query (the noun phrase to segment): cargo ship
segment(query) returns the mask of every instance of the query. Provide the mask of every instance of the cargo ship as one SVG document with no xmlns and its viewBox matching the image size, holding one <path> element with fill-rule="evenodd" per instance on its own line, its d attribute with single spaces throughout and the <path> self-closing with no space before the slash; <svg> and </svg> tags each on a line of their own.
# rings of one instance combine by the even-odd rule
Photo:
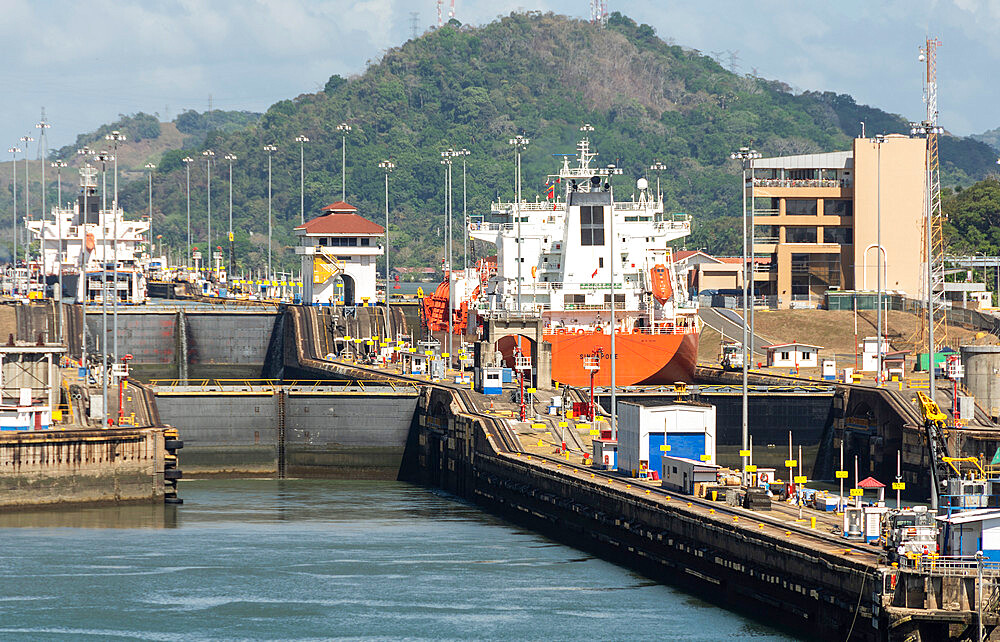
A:
<svg viewBox="0 0 1000 642">
<path fill-rule="evenodd" d="M 63 295 L 79 303 L 101 303 L 106 291 L 109 303 L 116 296 L 120 304 L 132 305 L 144 303 L 147 299 L 146 278 L 149 256 L 144 251 L 150 225 L 148 220 L 128 220 L 119 204 L 113 201 L 108 208 L 106 198 L 97 193 L 97 169 L 87 163 L 80 169 L 80 189 L 75 202 L 69 206 L 59 203 L 51 208 L 51 216 L 41 220 L 27 220 L 25 224 L 32 241 L 38 243 L 40 260 L 37 271 L 48 286 L 55 287 L 62 275 Z"/>
<path fill-rule="evenodd" d="M 611 178 L 621 170 L 598 166 L 588 137 L 578 142 L 576 154 L 564 155 L 558 172 L 547 177 L 545 199 L 493 202 L 489 217 L 471 217 L 467 229 L 471 238 L 496 246 L 496 256 L 480 260 L 474 268 L 447 271 L 445 280 L 423 302 L 423 315 L 429 330 L 435 334 L 449 330 L 448 314 L 451 310 L 451 330 L 457 335 L 474 338 L 478 316 L 500 312 L 539 315 L 544 321 L 543 340 L 551 344 L 553 379 L 565 385 L 588 386 L 593 372 L 596 386 L 611 386 L 611 332 L 615 333 L 616 386 L 669 383 L 693 380 L 700 329 L 697 304 L 689 299 L 685 282 L 677 276 L 669 243 L 690 234 L 690 217 L 684 214 L 664 214 L 662 193 L 653 191 L 645 177 L 637 180 L 629 200 L 616 200 Z M 497 346 L 509 361 L 518 345 L 512 339 Z M 612 219 L 615 240 L 612 248 Z"/>
</svg>

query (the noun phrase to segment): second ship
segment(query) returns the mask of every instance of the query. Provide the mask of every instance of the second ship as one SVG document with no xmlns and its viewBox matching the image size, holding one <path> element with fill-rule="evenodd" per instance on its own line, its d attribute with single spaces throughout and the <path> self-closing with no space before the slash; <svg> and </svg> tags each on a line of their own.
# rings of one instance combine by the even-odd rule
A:
<svg viewBox="0 0 1000 642">
<path fill-rule="evenodd" d="M 693 380 L 700 330 L 697 305 L 689 299 L 685 282 L 677 276 L 669 243 L 690 234 L 690 218 L 686 215 L 665 215 L 661 193 L 653 193 L 645 178 L 638 179 L 630 200 L 616 200 L 610 178 L 616 171 L 611 167 L 597 167 L 587 137 L 578 142 L 575 167 L 565 155 L 558 173 L 548 176 L 549 199 L 537 202 L 494 202 L 489 220 L 470 222 L 468 235 L 496 246 L 496 256 L 481 260 L 475 268 L 449 272 L 433 294 L 424 298 L 423 316 L 432 333 L 447 332 L 449 308 L 453 333 L 465 337 L 476 332 L 478 314 L 519 311 L 539 315 L 544 321 L 544 341 L 551 343 L 553 380 L 566 385 L 589 386 L 595 357 L 600 366 L 593 378 L 596 386 L 611 386 L 611 332 L 615 332 L 615 385 L 663 384 Z M 510 359 L 516 347 L 512 340 L 497 347 Z M 615 240 L 611 244 L 612 218 Z"/>
</svg>

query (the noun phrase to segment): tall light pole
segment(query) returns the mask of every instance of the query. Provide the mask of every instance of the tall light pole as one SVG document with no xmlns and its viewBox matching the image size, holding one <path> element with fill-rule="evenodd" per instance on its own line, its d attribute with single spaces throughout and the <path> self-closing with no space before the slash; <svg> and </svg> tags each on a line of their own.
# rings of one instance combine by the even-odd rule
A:
<svg viewBox="0 0 1000 642">
<path fill-rule="evenodd" d="M 300 143 L 300 224 L 304 224 L 304 143 L 309 141 L 310 139 L 304 135 L 300 135 L 295 138 L 296 142 Z"/>
<path fill-rule="evenodd" d="M 451 172 L 452 166 L 452 158 L 456 155 L 455 150 L 450 148 L 440 153 L 443 158 L 440 162 L 446 167 L 445 182 L 445 209 L 446 213 L 445 230 L 445 268 L 447 273 L 448 283 L 447 319 L 448 345 L 449 362 L 453 348 L 452 305 L 453 292 L 452 263 L 451 253 L 452 249 L 451 226 L 452 216 L 451 212 L 452 198 Z"/>
<path fill-rule="evenodd" d="M 45 121 L 43 113 L 43 120 L 34 126 L 39 130 L 40 154 L 41 188 L 40 244 L 40 254 L 41 260 L 40 277 L 43 293 L 45 289 L 45 268 L 44 263 L 45 237 L 46 200 L 45 163 L 47 153 L 46 142 L 46 130 L 52 126 Z"/>
<path fill-rule="evenodd" d="M 126 140 L 126 136 L 117 130 L 113 130 L 110 134 L 106 135 L 106 139 L 112 142 L 114 150 L 114 179 L 113 183 L 114 195 L 112 206 L 112 211 L 114 219 L 113 228 L 114 239 L 113 250 L 114 297 L 113 302 L 113 355 L 112 364 L 116 363 L 118 358 L 118 305 L 119 301 L 118 264 L 118 224 L 119 216 L 117 151 L 119 144 Z M 122 411 L 119 407 L 119 417 Z"/>
<path fill-rule="evenodd" d="M 390 241 L 389 216 L 389 199 L 388 182 L 389 174 L 395 169 L 395 164 L 389 160 L 383 160 L 377 165 L 385 172 L 385 295 L 386 317 L 386 332 L 389 333 L 390 325 Z"/>
<path fill-rule="evenodd" d="M 342 201 L 346 202 L 346 136 L 352 129 L 351 125 L 345 122 L 343 122 L 336 126 L 336 130 L 342 133 Z"/>
<path fill-rule="evenodd" d="M 56 219 L 57 235 L 58 239 L 54 264 L 57 271 L 59 294 L 57 299 L 58 313 L 58 338 L 60 343 L 63 343 L 64 337 L 63 300 L 63 272 L 62 265 L 63 245 L 62 222 L 63 219 L 61 211 L 62 204 L 61 197 L 62 193 L 61 188 L 61 169 L 68 165 L 63 160 L 58 160 L 51 163 L 51 166 L 57 170 L 57 196 Z"/>
<path fill-rule="evenodd" d="M 611 336 L 610 340 L 611 362 L 611 426 L 612 438 L 617 440 L 617 408 L 616 385 L 616 343 L 615 339 L 616 321 L 616 293 L 617 287 L 615 281 L 615 265 L 617 257 L 615 253 L 615 239 L 614 224 L 615 218 L 613 192 L 611 185 L 611 176 L 623 174 L 623 170 L 610 163 L 603 174 L 608 176 L 608 187 L 611 198 L 609 229 L 610 242 L 609 246 L 610 262 L 609 260 L 611 294 L 610 327 Z M 580 129 L 584 131 L 594 131 L 588 123 L 589 130 Z"/>
<path fill-rule="evenodd" d="M 13 179 L 12 183 L 13 193 L 13 224 L 12 228 L 13 238 L 13 244 L 12 265 L 14 269 L 14 280 L 12 288 L 12 293 L 17 294 L 17 271 L 16 271 L 18 236 L 17 193 L 16 158 L 16 154 L 21 152 L 21 148 L 12 145 L 7 151 L 12 154 Z"/>
<path fill-rule="evenodd" d="M 156 169 L 156 165 L 151 163 L 146 163 L 144 166 L 148 173 L 148 209 L 149 227 L 147 233 L 150 245 L 150 257 L 152 258 L 153 252 L 155 251 L 153 241 L 153 189 L 152 182 L 154 170 Z"/>
<path fill-rule="evenodd" d="M 263 149 L 267 152 L 268 158 L 268 229 L 267 277 L 266 280 L 270 281 L 271 277 L 272 263 L 272 251 L 271 247 L 272 225 L 272 153 L 278 150 L 274 144 L 266 144 Z"/>
<path fill-rule="evenodd" d="M 206 158 L 207 180 L 207 247 L 209 255 L 209 273 L 214 270 L 214 255 L 212 240 L 211 215 L 211 166 L 215 154 L 213 150 L 203 150 L 202 155 Z"/>
<path fill-rule="evenodd" d="M 463 148 L 456 153 L 462 157 L 463 168 L 463 238 L 464 248 L 463 269 L 468 271 L 468 253 L 469 225 L 467 209 L 467 184 L 466 180 L 467 176 L 466 157 L 472 153 L 467 149 Z"/>
<path fill-rule="evenodd" d="M 515 178 L 516 200 L 514 211 L 516 221 L 517 266 L 517 293 L 516 310 L 520 312 L 521 308 L 522 268 L 522 247 L 520 206 L 521 202 L 521 152 L 530 144 L 530 139 L 526 138 L 521 135 L 517 135 L 513 138 L 509 139 L 509 144 L 513 146 L 515 150 L 516 160 L 516 174 Z"/>
<path fill-rule="evenodd" d="M 36 139 L 30 136 L 21 136 L 20 140 L 24 146 L 24 151 L 25 197 L 25 206 L 26 222 L 30 223 L 31 219 L 30 212 L 30 195 L 28 165 L 28 143 L 32 142 Z M 30 286 L 31 279 L 29 250 L 30 248 L 30 236 L 26 235 L 24 247 L 24 259 L 27 277 L 26 282 L 26 286 Z"/>
<path fill-rule="evenodd" d="M 101 226 L 102 258 L 102 336 L 100 340 L 102 356 L 102 428 L 107 426 L 108 410 L 108 397 L 107 390 L 108 378 L 107 323 L 107 263 L 108 257 L 107 248 L 106 221 L 98 220 Z M 99 151 L 95 158 L 102 163 L 102 191 L 101 196 L 102 200 L 101 211 L 102 215 L 106 216 L 106 164 L 111 158 L 108 151 Z"/>
<path fill-rule="evenodd" d="M 191 236 L 191 217 L 190 194 L 190 164 L 195 160 L 189 156 L 182 159 L 186 167 L 186 193 L 187 215 L 186 231 L 187 239 L 187 245 L 185 251 L 186 261 L 188 270 L 191 271 L 191 249 L 192 245 Z"/>
<path fill-rule="evenodd" d="M 877 345 L 877 368 L 876 381 L 878 386 L 883 383 L 882 374 L 883 365 L 882 326 L 883 254 L 883 248 L 881 240 L 881 147 L 886 139 L 885 134 L 877 134 L 874 139 L 877 151 L 877 250 L 876 254 L 877 280 L 877 321 L 876 325 Z M 930 366 L 933 367 L 933 355 L 929 355 L 930 359 Z"/>
<path fill-rule="evenodd" d="M 228 161 L 229 167 L 229 227 L 228 231 L 229 249 L 229 272 L 230 279 L 234 271 L 234 239 L 232 223 L 233 223 L 233 190 L 232 171 L 233 163 L 238 157 L 234 154 L 229 153 L 224 155 L 224 159 Z"/>
<path fill-rule="evenodd" d="M 743 147 L 729 155 L 731 159 L 740 161 L 742 165 L 742 208 L 743 230 L 743 296 L 742 341 L 742 429 L 741 455 L 743 476 L 746 483 L 746 467 L 748 463 L 749 447 L 748 408 L 748 367 L 751 356 L 748 352 L 749 339 L 748 334 L 748 230 L 747 201 L 747 171 L 751 169 L 753 160 L 762 156 L 757 152 L 747 147 Z"/>
</svg>

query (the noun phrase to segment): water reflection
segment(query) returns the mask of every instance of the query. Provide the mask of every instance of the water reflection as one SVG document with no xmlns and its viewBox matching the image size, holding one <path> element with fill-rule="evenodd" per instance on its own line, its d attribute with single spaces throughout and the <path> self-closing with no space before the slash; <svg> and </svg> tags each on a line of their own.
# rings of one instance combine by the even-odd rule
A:
<svg viewBox="0 0 1000 642">
<path fill-rule="evenodd" d="M 68 506 L 34 509 L 26 511 L 0 513 L 0 528 L 71 528 L 94 529 L 151 529 L 174 528 L 178 527 L 178 511 L 184 508 L 156 502 L 150 503 L 104 506 L 72 507 Z"/>
</svg>

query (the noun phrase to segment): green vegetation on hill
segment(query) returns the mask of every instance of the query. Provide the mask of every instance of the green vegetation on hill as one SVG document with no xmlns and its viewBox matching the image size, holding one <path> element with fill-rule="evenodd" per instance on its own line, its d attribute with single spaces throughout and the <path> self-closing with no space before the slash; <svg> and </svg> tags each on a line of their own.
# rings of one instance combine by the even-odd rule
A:
<svg viewBox="0 0 1000 642">
<path fill-rule="evenodd" d="M 443 251 L 444 172 L 439 152 L 448 148 L 467 148 L 469 214 L 488 214 L 491 201 L 513 197 L 513 153 L 507 139 L 518 133 L 532 139 L 523 159 L 523 193 L 527 199 L 543 198 L 545 177 L 559 166 L 554 154 L 574 153 L 581 123 L 591 123 L 599 164 L 616 163 L 625 173 L 614 181 L 618 193 L 627 197 L 654 160 L 667 166 L 661 177 L 667 210 L 692 214 L 695 228 L 686 245 L 724 254 L 739 250 L 739 164 L 729 160 L 729 152 L 748 144 L 767 156 L 847 149 L 865 120 L 867 134 L 909 131 L 904 118 L 856 103 L 849 95 L 809 92 L 797 95 L 781 82 L 732 74 L 706 55 L 662 41 L 653 30 L 615 12 L 605 28 L 553 14 L 516 13 L 477 29 L 452 23 L 390 50 L 357 77 L 332 76 L 322 91 L 276 102 L 259 120 L 235 118 L 223 126 L 212 120 L 216 111 L 196 117 L 183 114 L 174 122 L 182 133 L 205 135 L 199 146 L 168 151 L 159 159 L 154 188 L 155 230 L 175 252 L 181 249 L 186 235 L 186 169 L 181 159 L 190 154 L 192 221 L 195 244 L 204 248 L 206 229 L 206 162 L 200 151 L 208 147 L 216 153 L 212 178 L 213 244 L 223 245 L 228 211 L 228 167 L 222 155 L 234 153 L 233 194 L 238 256 L 243 267 L 260 268 L 266 260 L 268 157 L 262 146 L 273 143 L 272 181 L 275 264 L 297 269 L 292 228 L 299 223 L 299 146 L 294 137 L 305 134 L 305 208 L 308 216 L 341 197 L 341 135 L 335 127 L 346 120 L 353 128 L 347 138 L 347 199 L 366 217 L 381 222 L 384 213 L 382 159 L 392 159 L 397 167 L 390 180 L 394 264 L 417 266 L 438 264 Z M 945 183 L 965 183 L 984 177 L 993 164 L 981 142 L 945 137 L 941 147 Z M 122 200 L 128 211 L 141 212 L 148 206 L 145 180 L 126 185 Z M 462 160 L 453 166 L 455 213 L 462 213 Z"/>
<path fill-rule="evenodd" d="M 942 209 L 947 218 L 944 230 L 950 253 L 962 254 L 986 253 L 991 256 L 1000 256 L 1000 178 L 992 176 L 967 188 L 945 189 L 942 195 Z"/>
</svg>

